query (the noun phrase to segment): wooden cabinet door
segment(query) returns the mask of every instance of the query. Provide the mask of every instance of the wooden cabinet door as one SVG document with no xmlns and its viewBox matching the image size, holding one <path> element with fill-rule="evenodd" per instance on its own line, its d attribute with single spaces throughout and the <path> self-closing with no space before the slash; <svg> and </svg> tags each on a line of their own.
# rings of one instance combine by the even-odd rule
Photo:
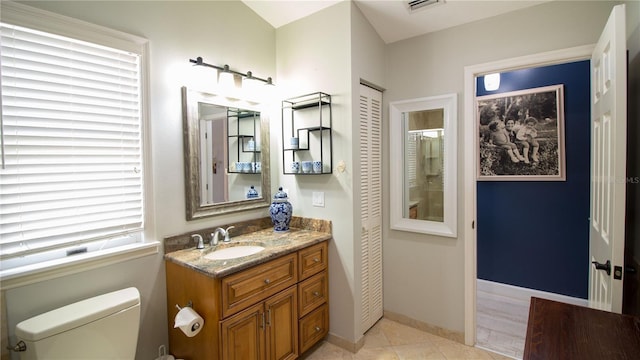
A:
<svg viewBox="0 0 640 360">
<path fill-rule="evenodd" d="M 221 356 L 222 360 L 265 360 L 265 316 L 263 303 L 259 303 L 221 322 Z"/>
<path fill-rule="evenodd" d="M 289 360 L 296 359 L 298 355 L 298 339 L 297 296 L 297 287 L 293 286 L 266 300 L 264 306 L 266 313 L 266 341 L 267 359 L 272 360 Z"/>
</svg>

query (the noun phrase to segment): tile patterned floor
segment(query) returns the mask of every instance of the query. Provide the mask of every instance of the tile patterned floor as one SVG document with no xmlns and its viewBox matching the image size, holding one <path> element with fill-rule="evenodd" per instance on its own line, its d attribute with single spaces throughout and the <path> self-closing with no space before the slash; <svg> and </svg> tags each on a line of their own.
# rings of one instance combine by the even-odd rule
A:
<svg viewBox="0 0 640 360">
<path fill-rule="evenodd" d="M 428 359 L 451 360 L 468 360 L 472 359 L 487 360 L 506 360 L 511 358 L 487 351 L 468 346 L 383 318 L 365 334 L 364 346 L 355 354 L 329 343 L 325 341 L 313 350 L 304 355 L 301 359 L 308 360 L 424 360 Z"/>
</svg>

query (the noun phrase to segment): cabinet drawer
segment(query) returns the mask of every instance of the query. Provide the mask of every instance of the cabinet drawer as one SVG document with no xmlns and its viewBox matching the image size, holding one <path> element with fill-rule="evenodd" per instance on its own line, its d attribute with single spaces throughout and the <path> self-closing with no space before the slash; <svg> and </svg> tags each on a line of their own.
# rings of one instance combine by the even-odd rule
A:
<svg viewBox="0 0 640 360">
<path fill-rule="evenodd" d="M 300 353 L 303 353 L 324 337 L 328 333 L 329 327 L 329 317 L 328 306 L 326 303 L 310 313 L 302 319 L 300 320 L 299 327 L 300 335 L 299 333 L 300 345 Z"/>
<path fill-rule="evenodd" d="M 297 283 L 297 258 L 296 253 L 292 253 L 266 263 L 226 277 L 222 279 L 222 314 L 223 318 L 236 313 L 251 305 L 263 300 L 279 291 Z"/>
<path fill-rule="evenodd" d="M 300 266 L 299 267 L 299 278 L 302 280 L 327 268 L 328 258 L 328 247 L 326 241 L 319 244 L 300 250 L 298 254 Z"/>
<path fill-rule="evenodd" d="M 320 305 L 328 301 L 328 283 L 327 272 L 324 271 L 319 273 L 300 283 L 298 289 L 299 293 L 298 297 L 299 301 L 299 307 L 300 317 L 302 317 Z"/>
</svg>

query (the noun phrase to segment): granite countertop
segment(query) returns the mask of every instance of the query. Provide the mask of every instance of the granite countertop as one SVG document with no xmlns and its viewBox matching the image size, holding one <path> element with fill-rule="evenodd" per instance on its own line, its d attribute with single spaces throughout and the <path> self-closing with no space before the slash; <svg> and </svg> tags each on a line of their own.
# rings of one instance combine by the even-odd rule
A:
<svg viewBox="0 0 640 360">
<path fill-rule="evenodd" d="M 332 238 L 331 233 L 295 228 L 285 232 L 276 232 L 272 228 L 261 230 L 232 237 L 230 242 L 226 243 L 220 241 L 216 247 L 205 243 L 205 249 L 199 250 L 194 247 L 176 251 L 165 254 L 165 260 L 169 261 L 194 270 L 211 277 L 216 278 L 225 276 L 268 261 Z M 241 245 L 258 245 L 266 248 L 257 254 L 226 260 L 210 260 L 203 257 L 217 249 Z"/>
</svg>

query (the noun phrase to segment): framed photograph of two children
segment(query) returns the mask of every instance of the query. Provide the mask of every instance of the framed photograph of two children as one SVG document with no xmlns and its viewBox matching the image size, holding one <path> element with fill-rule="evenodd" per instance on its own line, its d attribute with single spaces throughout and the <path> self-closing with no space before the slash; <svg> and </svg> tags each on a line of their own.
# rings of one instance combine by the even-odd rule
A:
<svg viewBox="0 0 640 360">
<path fill-rule="evenodd" d="M 476 97 L 478 136 L 478 149 L 477 180 L 482 181 L 566 181 L 565 165 L 563 85 L 550 86 Z"/>
</svg>

